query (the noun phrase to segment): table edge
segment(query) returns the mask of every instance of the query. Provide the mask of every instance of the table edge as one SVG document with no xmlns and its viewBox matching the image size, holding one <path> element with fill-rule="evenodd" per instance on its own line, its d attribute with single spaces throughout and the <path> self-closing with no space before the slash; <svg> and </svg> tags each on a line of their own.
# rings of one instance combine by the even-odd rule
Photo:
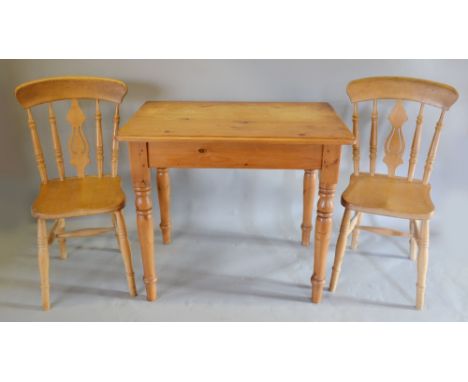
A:
<svg viewBox="0 0 468 382">
<path fill-rule="evenodd" d="M 134 136 L 121 136 L 117 135 L 117 140 L 120 142 L 168 142 L 195 142 L 193 141 L 204 142 L 211 141 L 215 142 L 238 143 L 279 143 L 298 144 L 325 145 L 329 144 L 344 145 L 351 145 L 355 143 L 355 137 L 353 136 L 348 139 L 337 139 L 333 138 L 327 139 L 316 139 L 312 138 L 308 139 L 300 138 L 276 138 L 272 137 L 268 138 L 262 137 L 226 137 L 222 136 L 218 137 L 215 136 L 205 137 L 196 136 L 192 137 L 187 136 L 179 137 L 146 137 L 142 136 L 138 137 Z"/>
<path fill-rule="evenodd" d="M 356 139 L 349 128 L 329 102 L 323 101 L 216 101 L 202 100 L 198 101 L 188 100 L 146 100 L 120 129 L 117 133 L 117 140 L 121 142 L 162 142 L 203 141 L 230 142 L 234 143 L 244 142 L 267 143 L 309 144 L 326 144 L 349 145 L 354 144 Z M 314 104 L 323 104 L 328 106 L 336 115 L 346 129 L 350 134 L 349 138 L 339 138 L 319 139 L 311 137 L 307 138 L 296 137 L 251 137 L 213 136 L 206 137 L 204 136 L 176 136 L 164 137 L 124 135 L 121 134 L 121 129 L 127 126 L 131 119 L 146 105 L 152 103 L 190 103 L 247 104 L 293 104 L 297 105 Z"/>
</svg>

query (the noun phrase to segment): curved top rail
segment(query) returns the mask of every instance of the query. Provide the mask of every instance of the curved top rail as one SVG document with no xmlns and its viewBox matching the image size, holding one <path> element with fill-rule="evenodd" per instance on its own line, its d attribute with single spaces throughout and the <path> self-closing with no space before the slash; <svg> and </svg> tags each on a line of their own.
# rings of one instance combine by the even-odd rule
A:
<svg viewBox="0 0 468 382">
<path fill-rule="evenodd" d="M 458 98 L 458 93 L 456 89 L 451 86 L 441 83 L 421 79 L 405 77 L 370 77 L 355 80 L 349 83 L 347 87 L 347 93 L 352 103 L 377 99 L 411 100 L 438 107 L 447 110 L 455 103 Z"/>
<path fill-rule="evenodd" d="M 94 77 L 82 77 L 68 76 L 66 77 L 59 77 L 45 78 L 25 83 L 18 86 L 15 91 L 16 96 L 20 104 L 26 109 L 38 105 L 51 102 L 68 99 L 98 99 L 117 103 L 121 103 L 127 92 L 127 85 L 123 82 L 115 79 Z"/>
</svg>

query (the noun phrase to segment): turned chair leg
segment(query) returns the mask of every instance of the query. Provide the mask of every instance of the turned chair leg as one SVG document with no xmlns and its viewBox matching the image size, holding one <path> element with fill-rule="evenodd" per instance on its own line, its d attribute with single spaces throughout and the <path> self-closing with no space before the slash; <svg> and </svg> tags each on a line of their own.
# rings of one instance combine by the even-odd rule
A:
<svg viewBox="0 0 468 382">
<path fill-rule="evenodd" d="M 66 260 L 68 256 L 67 254 L 66 239 L 64 238 L 58 238 L 60 257 L 60 259 L 65 260 Z M 57 230 L 57 234 L 63 233 L 65 230 L 65 219 L 61 218 L 63 219 L 59 219 L 58 227 Z"/>
<path fill-rule="evenodd" d="M 416 221 L 414 220 L 410 220 L 409 224 L 410 230 L 410 237 L 409 241 L 410 247 L 410 259 L 415 262 L 417 255 L 417 242 L 415 236 Z"/>
<path fill-rule="evenodd" d="M 336 248 L 334 263 L 332 270 L 332 274 L 329 289 L 333 293 L 336 289 L 337 285 L 340 274 L 342 262 L 344 256 L 350 222 L 352 211 L 349 209 L 345 209 L 341 224 L 340 231 L 337 243 Z"/>
<path fill-rule="evenodd" d="M 50 309 L 49 265 L 49 259 L 47 227 L 45 219 L 38 219 L 37 222 L 38 253 L 38 261 L 40 277 L 40 281 L 42 302 L 42 307 L 45 311 Z"/>
<path fill-rule="evenodd" d="M 426 277 L 428 265 L 429 241 L 429 220 L 423 220 L 421 226 L 419 242 L 419 247 L 417 263 L 417 286 L 416 307 L 419 311 L 423 308 L 424 304 L 425 291 Z"/>
<path fill-rule="evenodd" d="M 116 234 L 125 268 L 129 292 L 131 296 L 136 296 L 137 292 L 135 282 L 135 278 L 133 269 L 131 253 L 130 246 L 128 238 L 126 226 L 124 218 L 122 211 L 116 211 L 113 215 L 113 219 L 116 230 Z"/>
<path fill-rule="evenodd" d="M 158 198 L 160 209 L 160 213 L 161 221 L 160 226 L 162 234 L 164 244 L 171 244 L 171 228 L 170 205 L 170 181 L 168 169 L 162 168 L 157 168 L 157 182 Z"/>
<path fill-rule="evenodd" d="M 361 223 L 362 213 L 360 212 L 356 212 L 356 216 L 357 222 L 356 220 L 356 225 L 352 233 L 351 245 L 351 249 L 354 250 L 356 250 L 358 246 L 358 243 L 360 231 L 359 228 L 358 228 Z"/>
<path fill-rule="evenodd" d="M 314 201 L 316 190 L 317 174 L 317 170 L 305 170 L 304 174 L 303 187 L 303 221 L 301 226 L 302 232 L 302 239 L 301 241 L 303 246 L 309 246 L 312 227 L 312 213 Z"/>
</svg>

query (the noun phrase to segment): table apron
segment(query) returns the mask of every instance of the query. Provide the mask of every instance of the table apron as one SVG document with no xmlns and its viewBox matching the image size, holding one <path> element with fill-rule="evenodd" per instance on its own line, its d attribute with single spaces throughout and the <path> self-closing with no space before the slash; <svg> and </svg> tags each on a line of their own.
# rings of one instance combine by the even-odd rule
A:
<svg viewBox="0 0 468 382">
<path fill-rule="evenodd" d="M 282 143 L 270 142 L 265 143 L 251 142 L 191 142 L 148 142 L 148 159 L 150 167 L 163 168 L 244 168 L 271 169 L 320 169 L 322 164 L 323 145 L 315 144 Z"/>
</svg>

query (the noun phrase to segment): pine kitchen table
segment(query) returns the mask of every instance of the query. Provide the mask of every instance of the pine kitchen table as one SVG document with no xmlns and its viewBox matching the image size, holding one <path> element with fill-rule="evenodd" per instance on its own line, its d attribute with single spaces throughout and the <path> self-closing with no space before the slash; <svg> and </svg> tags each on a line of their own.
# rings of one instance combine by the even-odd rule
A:
<svg viewBox="0 0 468 382">
<path fill-rule="evenodd" d="M 328 250 L 332 226 L 333 201 L 339 174 L 341 146 L 354 144 L 354 136 L 328 103 L 252 102 L 211 102 L 149 101 L 142 106 L 118 132 L 118 141 L 129 142 L 132 181 L 135 194 L 138 233 L 144 272 L 144 280 L 148 300 L 152 301 L 157 298 L 156 274 L 153 232 L 151 187 L 151 168 L 156 168 L 163 240 L 166 244 L 170 242 L 171 228 L 169 207 L 170 193 L 168 168 L 305 169 L 304 186 L 304 203 L 303 244 L 307 245 L 311 227 L 310 223 L 316 170 L 320 172 L 314 248 L 314 269 L 312 277 L 312 302 L 317 303 L 321 302 L 325 276 Z"/>
</svg>

